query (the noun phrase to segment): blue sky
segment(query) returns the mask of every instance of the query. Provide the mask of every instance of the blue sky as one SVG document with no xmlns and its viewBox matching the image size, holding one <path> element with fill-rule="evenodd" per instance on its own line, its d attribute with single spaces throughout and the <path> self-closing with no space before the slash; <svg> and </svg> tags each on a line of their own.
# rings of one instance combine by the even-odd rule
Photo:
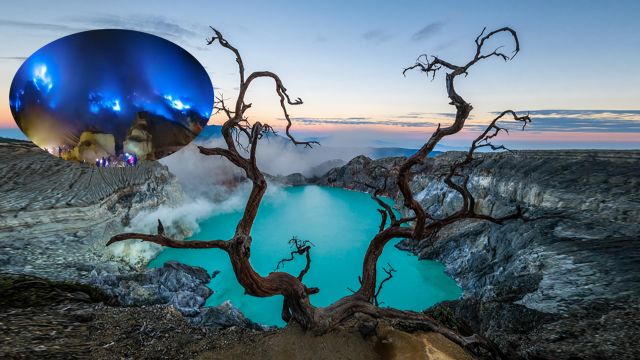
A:
<svg viewBox="0 0 640 360">
<path fill-rule="evenodd" d="M 290 111 L 298 120 L 297 129 L 305 136 L 357 137 L 364 143 L 374 140 L 415 147 L 438 122 L 446 122 L 451 111 L 441 76 L 431 83 L 418 73 L 409 73 L 405 79 L 400 71 L 422 53 L 434 54 L 456 63 L 464 63 L 474 51 L 473 40 L 483 28 L 513 27 L 520 35 L 522 50 L 511 63 L 494 59 L 478 65 L 467 78 L 458 81 L 458 91 L 475 107 L 468 131 L 460 136 L 460 141 L 472 136 L 473 131 L 489 121 L 493 112 L 505 109 L 541 111 L 533 113 L 541 119 L 525 137 L 518 134 L 508 139 L 525 147 L 604 147 L 619 148 L 640 147 L 640 71 L 636 68 L 640 61 L 640 1 L 459 1 L 454 3 L 429 1 L 316 1 L 241 1 L 135 1 L 2 1 L 0 16 L 0 88 L 0 126 L 10 126 L 13 122 L 8 110 L 8 90 L 12 77 L 24 58 L 58 37 L 83 30 L 102 28 L 127 28 L 145 31 L 167 38 L 188 50 L 205 65 L 216 89 L 232 99 L 237 88 L 234 59 L 218 47 L 204 46 L 209 24 L 217 27 L 242 52 L 248 71 L 268 69 L 280 74 L 291 95 L 303 98 L 305 104 Z M 248 116 L 279 125 L 281 117 L 272 84 L 265 82 L 258 85 L 248 94 L 254 105 Z M 495 38 L 495 45 L 512 46 L 506 38 Z M 556 110 L 573 110 L 569 118 Z"/>
</svg>

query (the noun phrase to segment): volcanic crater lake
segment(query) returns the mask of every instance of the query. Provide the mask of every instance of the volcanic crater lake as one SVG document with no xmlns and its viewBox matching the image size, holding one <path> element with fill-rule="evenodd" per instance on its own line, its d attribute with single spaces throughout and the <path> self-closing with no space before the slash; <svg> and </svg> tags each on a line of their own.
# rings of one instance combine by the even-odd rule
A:
<svg viewBox="0 0 640 360">
<path fill-rule="evenodd" d="M 377 232 L 380 220 L 377 205 L 368 194 L 340 189 L 309 185 L 284 188 L 265 198 L 260 207 L 252 232 L 253 241 L 250 261 L 257 272 L 264 276 L 275 270 L 278 261 L 289 256 L 291 250 L 288 242 L 293 236 L 313 242 L 311 267 L 304 279 L 305 285 L 320 288 L 320 292 L 310 297 L 312 303 L 317 306 L 325 306 L 352 292 L 347 288 L 359 289 L 358 277 L 361 273 L 364 255 L 371 239 Z M 389 263 L 396 269 L 392 279 L 385 283 L 380 295 L 381 306 L 388 306 L 406 310 L 421 311 L 438 302 L 460 298 L 461 290 L 453 279 L 444 273 L 444 266 L 436 261 L 420 260 L 413 254 L 396 249 L 397 239 L 388 244 L 378 262 L 378 282 L 387 275 L 381 269 Z M 228 300 L 244 312 L 247 317 L 256 322 L 267 325 L 285 325 L 281 318 L 282 296 L 260 298 L 247 295 L 237 281 L 226 253 L 217 249 L 180 249 L 166 248 L 150 263 L 149 267 L 159 267 L 167 261 L 174 260 L 190 265 L 203 267 L 210 272 L 217 270 L 221 272 L 208 284 L 214 293 L 207 301 L 207 306 L 216 306 Z M 214 215 L 201 222 L 199 232 L 193 235 L 193 239 L 227 239 L 232 237 L 236 225 L 242 214 L 242 210 Z M 295 260 L 287 263 L 280 269 L 297 275 L 305 263 L 303 256 L 296 256 Z"/>
</svg>

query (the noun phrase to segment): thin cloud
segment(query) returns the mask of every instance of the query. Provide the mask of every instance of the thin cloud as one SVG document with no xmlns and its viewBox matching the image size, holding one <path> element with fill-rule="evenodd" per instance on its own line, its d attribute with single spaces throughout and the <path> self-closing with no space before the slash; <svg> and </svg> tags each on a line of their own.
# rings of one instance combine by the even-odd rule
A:
<svg viewBox="0 0 640 360">
<path fill-rule="evenodd" d="M 529 114 L 536 116 L 559 117 L 566 117 L 582 119 L 592 119 L 596 118 L 601 119 L 609 119 L 611 118 L 623 120 L 635 120 L 640 121 L 640 110 L 530 110 Z"/>
<path fill-rule="evenodd" d="M 33 22 L 13 20 L 4 19 L 0 19 L 0 26 L 21 29 L 41 31 L 71 32 L 76 32 L 81 31 L 89 29 L 85 27 L 71 26 L 64 24 L 47 23 L 39 22 Z"/>
<path fill-rule="evenodd" d="M 409 112 L 409 113 L 397 116 L 394 118 L 412 119 L 410 118 L 418 119 L 443 120 L 449 120 L 453 119 L 458 115 L 455 113 L 437 113 L 415 112 Z M 473 119 L 474 115 L 470 114 L 468 119 Z"/>
<path fill-rule="evenodd" d="M 533 110 L 528 112 L 532 118 L 532 123 L 526 126 L 530 131 L 547 132 L 597 132 L 620 133 L 640 133 L 640 110 Z M 511 128 L 519 128 L 521 123 L 511 120 L 507 120 L 502 123 Z M 482 130 L 486 127 L 482 125 L 472 125 L 467 128 L 475 130 Z M 522 111 L 518 113 L 526 113 L 526 111 Z"/>
<path fill-rule="evenodd" d="M 620 133 L 640 133 L 640 110 L 534 110 L 528 112 L 534 121 L 526 126 L 529 131 L 544 132 L 597 132 Z M 436 113 L 410 112 L 405 114 L 384 118 L 354 117 L 345 117 L 325 118 L 303 117 L 291 118 L 296 123 L 310 125 L 338 125 L 365 126 L 376 125 L 417 128 L 424 127 L 434 127 L 441 123 L 450 123 L 455 116 L 455 113 Z M 522 123 L 505 118 L 501 123 L 505 127 L 512 130 L 521 130 Z M 486 124 L 466 124 L 465 129 L 473 131 L 482 131 L 486 128 Z M 517 113 L 527 113 L 525 110 Z"/>
<path fill-rule="evenodd" d="M 86 24 L 94 28 L 122 28 L 146 32 L 163 37 L 187 41 L 195 39 L 202 39 L 209 34 L 210 31 L 207 26 L 203 25 L 185 23 L 180 21 L 162 16 L 150 15 L 142 15 L 137 15 L 126 16 L 108 15 L 84 16 L 81 18 L 69 18 L 68 20 L 83 24 Z"/>
<path fill-rule="evenodd" d="M 176 41 L 189 45 L 189 42 L 201 40 L 195 48 L 204 52 L 207 49 L 201 45 L 204 41 L 205 37 L 209 35 L 210 31 L 207 25 L 189 23 L 161 16 L 139 14 L 128 16 L 106 15 L 101 15 L 77 17 L 64 17 L 52 22 L 34 22 L 4 19 L 0 19 L 0 27 L 6 27 L 30 31 L 41 31 L 73 33 L 86 30 L 105 28 L 114 28 L 135 30 L 145 32 Z"/>
<path fill-rule="evenodd" d="M 292 122 L 309 125 L 320 125 L 324 124 L 337 125 L 380 125 L 406 127 L 430 127 L 437 126 L 437 123 L 429 121 L 407 121 L 392 119 L 383 119 L 381 120 L 362 117 L 332 118 L 318 118 L 296 117 L 298 118 L 292 118 Z"/>
<path fill-rule="evenodd" d="M 401 115 L 397 116 L 397 118 L 406 119 L 416 119 L 423 118 L 423 116 L 422 115 L 418 115 L 409 114 L 405 115 Z"/>
<path fill-rule="evenodd" d="M 442 22 L 434 22 L 425 26 L 416 32 L 411 36 L 411 40 L 416 41 L 421 41 L 429 38 L 441 31 L 444 25 Z"/>
<path fill-rule="evenodd" d="M 366 32 L 362 35 L 362 37 L 365 41 L 372 42 L 385 42 L 389 40 L 394 36 L 387 31 L 388 30 L 382 29 L 373 29 Z"/>
<path fill-rule="evenodd" d="M 1 58 L 0 56 L 0 60 L 9 60 L 22 61 L 27 59 L 27 57 L 23 56 L 2 56 Z"/>
<path fill-rule="evenodd" d="M 452 119 L 456 117 L 458 115 L 455 113 L 433 113 L 433 114 L 438 116 Z M 473 115 L 469 115 L 469 117 L 467 118 L 472 119 L 473 117 Z"/>
</svg>

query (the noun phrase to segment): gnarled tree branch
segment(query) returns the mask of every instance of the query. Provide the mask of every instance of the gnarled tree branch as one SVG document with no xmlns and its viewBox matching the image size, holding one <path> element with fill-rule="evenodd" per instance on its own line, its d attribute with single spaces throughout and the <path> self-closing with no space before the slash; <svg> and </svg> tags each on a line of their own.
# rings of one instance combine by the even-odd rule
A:
<svg viewBox="0 0 640 360">
<path fill-rule="evenodd" d="M 293 261 L 296 255 L 306 255 L 306 264 L 305 266 L 298 276 L 298 279 L 302 281 L 303 277 L 308 271 L 311 265 L 310 250 L 313 245 L 313 243 L 307 240 L 301 240 L 294 236 L 289 241 L 290 246 L 291 244 L 292 250 L 288 258 L 284 258 L 279 261 L 275 269 L 276 271 L 287 262 Z"/>
<path fill-rule="evenodd" d="M 228 241 L 222 240 L 206 240 L 208 241 L 194 240 L 187 241 L 175 240 L 166 236 L 163 225 L 159 219 L 158 221 L 157 234 L 155 235 L 136 233 L 124 233 L 116 235 L 110 238 L 106 245 L 108 246 L 114 243 L 132 239 L 136 239 L 157 244 L 160 245 L 173 248 L 218 248 L 226 251 L 229 245 Z"/>
<path fill-rule="evenodd" d="M 379 283 L 378 288 L 373 297 L 374 303 L 375 306 L 379 306 L 381 304 L 378 299 L 384 284 L 385 283 L 393 278 L 393 273 L 397 271 L 393 268 L 391 264 L 387 263 L 387 267 L 383 267 L 383 271 L 388 275 Z"/>
</svg>

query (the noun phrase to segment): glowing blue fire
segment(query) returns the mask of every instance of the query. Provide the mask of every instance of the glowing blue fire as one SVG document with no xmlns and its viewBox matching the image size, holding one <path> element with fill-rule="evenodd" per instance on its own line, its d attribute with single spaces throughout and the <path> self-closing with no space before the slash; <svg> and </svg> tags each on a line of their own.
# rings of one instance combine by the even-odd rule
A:
<svg viewBox="0 0 640 360">
<path fill-rule="evenodd" d="M 17 93 L 16 91 L 15 100 L 12 105 L 15 109 L 16 113 L 20 111 L 22 106 L 22 102 L 21 98 L 24 94 L 24 90 L 19 90 Z"/>
<path fill-rule="evenodd" d="M 140 117 L 148 119 L 150 123 L 162 125 L 151 127 L 150 131 L 169 131 L 177 125 L 194 133 L 184 133 L 191 136 L 200 130 L 206 124 L 211 111 L 214 97 L 212 84 L 206 71 L 198 61 L 177 45 L 158 37 L 136 31 L 109 29 L 82 32 L 64 37 L 44 46 L 26 59 L 14 76 L 8 94 L 11 113 L 19 126 L 27 128 L 36 140 L 50 139 L 71 147 L 75 146 L 77 139 L 83 131 L 92 130 L 113 134 L 119 152 L 133 121 Z M 175 144 L 170 140 L 174 135 L 181 142 L 189 139 L 180 132 L 157 136 L 165 142 Z M 87 52 L 87 44 L 101 44 Z"/>
<path fill-rule="evenodd" d="M 34 72 L 33 82 L 37 89 L 41 91 L 49 92 L 52 88 L 53 85 L 51 77 L 47 73 L 47 65 L 41 65 L 37 66 Z"/>
<path fill-rule="evenodd" d="M 185 103 L 179 99 L 174 99 L 172 95 L 165 95 L 164 98 L 169 102 L 170 106 L 171 106 L 176 109 L 181 111 L 183 110 L 187 110 L 191 108 L 191 105 Z"/>
<path fill-rule="evenodd" d="M 89 95 L 89 109 L 92 113 L 96 114 L 103 109 L 111 110 L 115 112 L 121 112 L 122 108 L 120 99 L 117 98 L 108 100 L 103 97 L 102 94 L 98 93 L 91 92 Z"/>
</svg>

